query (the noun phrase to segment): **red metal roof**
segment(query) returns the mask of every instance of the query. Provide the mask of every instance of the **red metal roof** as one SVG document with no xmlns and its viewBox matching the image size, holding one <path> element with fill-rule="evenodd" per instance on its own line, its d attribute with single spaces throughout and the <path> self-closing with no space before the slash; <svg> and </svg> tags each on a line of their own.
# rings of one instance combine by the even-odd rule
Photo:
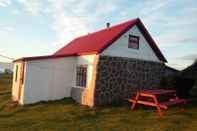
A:
<svg viewBox="0 0 197 131">
<path fill-rule="evenodd" d="M 150 46 L 153 50 L 159 59 L 164 62 L 168 62 L 167 61 L 161 52 L 152 38 L 141 21 L 139 20 L 141 19 L 134 19 L 128 21 L 105 29 L 79 37 L 73 40 L 62 48 L 60 49 L 52 55 L 51 56 L 47 56 L 24 58 L 23 59 L 29 60 L 51 58 L 55 58 L 61 56 L 59 57 L 66 56 L 72 56 L 86 54 L 94 53 L 95 54 L 100 53 L 109 46 L 115 41 L 122 35 L 129 30 L 132 26 L 137 25 L 139 29 L 144 36 L 147 41 L 150 45 Z"/>
<path fill-rule="evenodd" d="M 106 28 L 102 30 L 83 36 L 80 37 L 75 39 L 59 50 L 55 53 L 55 55 L 70 54 L 76 54 L 86 52 L 97 52 L 99 53 L 108 46 L 122 34 L 130 27 L 134 25 L 136 23 L 137 19 L 133 20 L 131 20 L 127 22 L 121 24 L 108 28 Z"/>
<path fill-rule="evenodd" d="M 99 31 L 83 36 L 79 37 L 75 39 L 59 50 L 53 55 L 78 55 L 82 53 L 91 52 L 95 52 L 100 53 L 109 46 L 123 34 L 131 28 L 132 26 L 137 25 L 150 45 L 153 50 L 159 59 L 164 62 L 168 62 L 167 61 L 153 40 L 148 32 L 145 28 L 140 19 L 135 19 L 128 21 Z"/>
</svg>

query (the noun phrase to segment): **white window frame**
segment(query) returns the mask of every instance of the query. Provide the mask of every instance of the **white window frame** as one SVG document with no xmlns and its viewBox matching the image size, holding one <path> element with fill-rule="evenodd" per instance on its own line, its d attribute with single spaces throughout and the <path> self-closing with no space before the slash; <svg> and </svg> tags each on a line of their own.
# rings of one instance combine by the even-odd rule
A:
<svg viewBox="0 0 197 131">
<path fill-rule="evenodd" d="M 77 65 L 76 70 L 76 79 L 75 86 L 79 88 L 86 88 L 87 86 L 87 80 L 88 70 L 88 66 L 86 65 Z M 83 74 L 84 73 L 86 74 Z"/>
<path fill-rule="evenodd" d="M 131 49 L 139 50 L 140 46 L 140 37 L 135 35 L 129 34 L 128 39 L 128 48 Z M 137 48 L 135 48 L 131 47 L 133 41 L 134 42 L 136 42 L 131 40 L 132 38 L 131 37 L 135 38 L 137 41 L 135 44 L 137 44 Z M 134 44 L 135 43 L 133 43 L 133 44 Z"/>
</svg>

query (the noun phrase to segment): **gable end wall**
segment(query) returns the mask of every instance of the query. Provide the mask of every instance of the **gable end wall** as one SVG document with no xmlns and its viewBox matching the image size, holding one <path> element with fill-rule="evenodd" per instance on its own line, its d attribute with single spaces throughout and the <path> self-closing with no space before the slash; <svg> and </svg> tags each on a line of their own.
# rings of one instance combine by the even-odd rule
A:
<svg viewBox="0 0 197 131">
<path fill-rule="evenodd" d="M 158 62 L 161 62 L 158 57 L 157 57 L 155 53 L 148 43 L 143 35 L 136 25 L 135 25 L 125 33 L 112 44 L 101 53 L 101 55 L 106 56 L 123 57 L 138 59 L 143 60 Z M 128 48 L 128 40 L 129 34 L 137 36 L 139 36 L 139 49 L 134 49 Z"/>
</svg>

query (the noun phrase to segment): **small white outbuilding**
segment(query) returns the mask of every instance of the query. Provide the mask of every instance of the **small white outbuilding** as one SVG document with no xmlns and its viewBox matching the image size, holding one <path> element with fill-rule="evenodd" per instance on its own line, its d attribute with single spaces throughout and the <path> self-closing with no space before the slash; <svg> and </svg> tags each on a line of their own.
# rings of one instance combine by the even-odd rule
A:
<svg viewBox="0 0 197 131">
<path fill-rule="evenodd" d="M 148 32 L 140 20 L 141 19 L 134 19 L 129 21 L 110 27 L 104 29 L 75 39 L 52 55 L 47 56 L 27 57 L 15 60 L 14 63 L 13 84 L 12 89 L 12 99 L 19 102 L 21 104 L 28 104 L 42 101 L 57 100 L 66 97 L 71 97 L 78 102 L 85 105 L 93 106 L 97 105 L 108 104 L 128 96 L 135 89 L 140 88 L 138 86 L 143 87 L 140 84 L 152 86 L 153 87 L 159 84 L 159 82 L 162 76 L 164 63 L 167 62 L 165 58 Z"/>
</svg>

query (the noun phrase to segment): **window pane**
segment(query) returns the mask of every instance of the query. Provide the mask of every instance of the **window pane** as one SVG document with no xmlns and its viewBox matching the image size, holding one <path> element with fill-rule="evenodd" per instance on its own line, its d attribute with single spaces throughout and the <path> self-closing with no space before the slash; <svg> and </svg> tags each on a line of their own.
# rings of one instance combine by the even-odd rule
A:
<svg viewBox="0 0 197 131">
<path fill-rule="evenodd" d="M 128 48 L 139 49 L 139 36 L 129 35 L 128 42 Z"/>
<path fill-rule="evenodd" d="M 85 87 L 86 87 L 86 83 L 87 71 L 87 66 L 81 66 L 83 65 L 77 67 L 76 85 L 78 86 Z"/>
</svg>

